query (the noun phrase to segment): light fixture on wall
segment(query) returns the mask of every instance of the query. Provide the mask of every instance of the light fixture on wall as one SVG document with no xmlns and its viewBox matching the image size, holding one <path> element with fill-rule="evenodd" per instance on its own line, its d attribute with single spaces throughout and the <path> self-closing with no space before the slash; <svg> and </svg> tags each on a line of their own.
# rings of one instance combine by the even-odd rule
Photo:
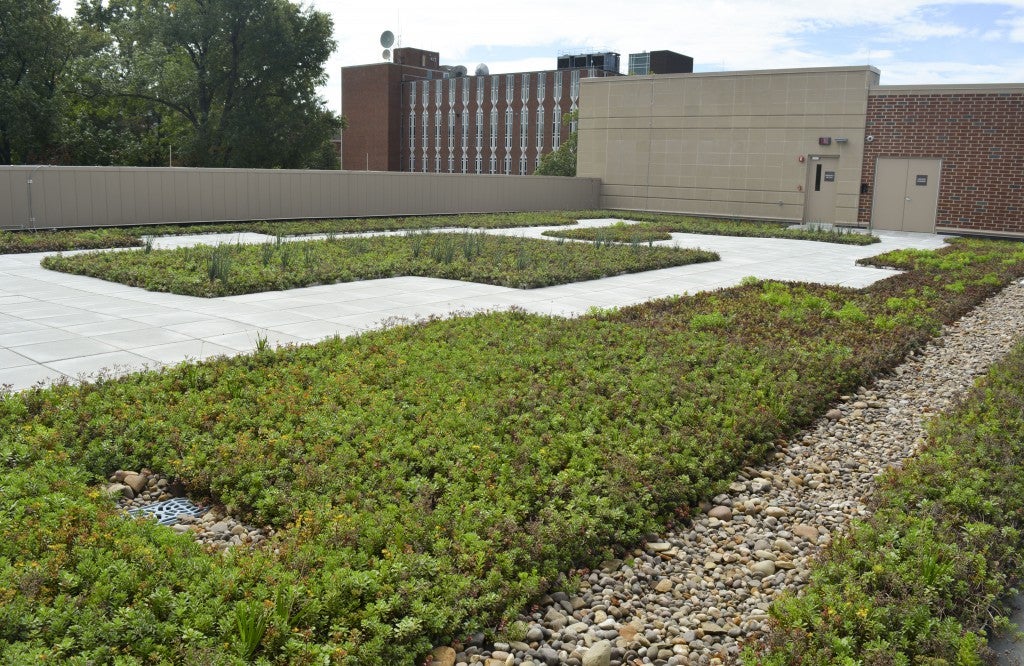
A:
<svg viewBox="0 0 1024 666">
<path fill-rule="evenodd" d="M 848 138 L 842 137 L 838 137 L 834 139 L 836 143 L 840 144 L 844 144 L 848 142 L 849 140 Z"/>
</svg>

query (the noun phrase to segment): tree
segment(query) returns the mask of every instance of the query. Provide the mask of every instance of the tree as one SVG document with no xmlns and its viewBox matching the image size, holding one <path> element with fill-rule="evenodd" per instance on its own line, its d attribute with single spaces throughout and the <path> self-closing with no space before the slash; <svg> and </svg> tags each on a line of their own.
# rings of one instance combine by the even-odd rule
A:
<svg viewBox="0 0 1024 666">
<path fill-rule="evenodd" d="M 56 149 L 55 143 L 63 108 L 62 78 L 72 61 L 79 53 L 82 44 L 73 25 L 59 14 L 56 0 L 0 0 L 0 164 L 40 162 L 52 159 Z"/>
<path fill-rule="evenodd" d="M 305 10 L 287 0 L 81 0 L 78 9 L 79 21 L 106 34 L 109 42 L 95 62 L 94 77 L 84 86 L 97 98 L 119 99 L 144 104 L 159 121 L 159 142 L 172 147 L 179 163 L 192 166 L 292 168 L 333 165 L 324 163 L 325 148 L 341 125 L 341 120 L 326 108 L 314 90 L 326 80 L 324 64 L 334 49 L 331 18 L 326 13 Z"/>
<path fill-rule="evenodd" d="M 540 163 L 533 175 L 576 176 L 578 135 L 578 130 L 571 132 L 566 140 L 556 150 L 542 156 Z M 563 115 L 563 124 L 570 124 L 578 121 L 578 111 Z"/>
</svg>

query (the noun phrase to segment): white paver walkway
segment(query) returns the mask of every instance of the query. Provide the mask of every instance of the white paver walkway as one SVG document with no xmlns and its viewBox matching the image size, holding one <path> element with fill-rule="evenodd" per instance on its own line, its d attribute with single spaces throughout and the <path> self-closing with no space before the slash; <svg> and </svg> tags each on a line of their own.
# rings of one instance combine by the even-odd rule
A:
<svg viewBox="0 0 1024 666">
<path fill-rule="evenodd" d="M 745 277 L 805 281 L 861 287 L 893 274 L 889 271 L 855 266 L 855 260 L 899 248 L 933 249 L 943 245 L 942 238 L 933 234 L 880 233 L 881 244 L 854 246 L 804 241 L 679 234 L 661 244 L 696 247 L 720 253 L 720 261 L 530 290 L 430 278 L 402 277 L 210 299 L 151 292 L 96 279 L 43 270 L 39 263 L 44 254 L 0 255 L 0 384 L 19 390 L 65 378 L 84 379 L 102 372 L 120 373 L 220 355 L 232 355 L 252 351 L 261 336 L 274 345 L 313 342 L 335 335 L 344 336 L 381 326 L 397 319 L 519 307 L 537 313 L 571 316 L 585 313 L 589 308 L 626 306 L 655 298 L 733 286 Z M 254 233 L 157 239 L 156 247 L 215 242 L 262 242 L 268 238 Z M 549 227 L 496 230 L 492 232 L 537 238 Z M 608 225 L 612 220 L 590 220 L 580 226 Z"/>
</svg>

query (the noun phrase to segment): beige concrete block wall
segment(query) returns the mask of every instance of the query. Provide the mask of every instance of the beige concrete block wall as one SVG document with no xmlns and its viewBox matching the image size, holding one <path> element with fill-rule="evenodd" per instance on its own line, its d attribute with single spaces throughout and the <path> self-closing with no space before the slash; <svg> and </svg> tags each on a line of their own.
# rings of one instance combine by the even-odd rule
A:
<svg viewBox="0 0 1024 666">
<path fill-rule="evenodd" d="M 600 196 L 599 180 L 580 178 L 379 172 L 90 167 L 18 167 L 0 167 L 0 229 L 93 227 L 195 222 L 525 211 L 597 209 Z"/>
<path fill-rule="evenodd" d="M 879 71 L 869 67 L 832 68 L 642 76 L 586 80 L 581 86 L 578 176 L 602 179 L 601 207 L 802 221 L 809 155 L 839 156 L 835 221 L 856 224 L 868 89 L 878 83 Z M 832 137 L 831 146 L 819 146 L 818 137 Z M 849 139 L 846 143 L 834 142 L 839 137 Z"/>
</svg>

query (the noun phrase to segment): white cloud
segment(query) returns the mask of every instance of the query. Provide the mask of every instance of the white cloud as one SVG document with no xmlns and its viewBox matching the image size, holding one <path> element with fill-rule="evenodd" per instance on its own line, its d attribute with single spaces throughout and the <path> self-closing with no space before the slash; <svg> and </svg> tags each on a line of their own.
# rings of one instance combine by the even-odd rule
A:
<svg viewBox="0 0 1024 666">
<path fill-rule="evenodd" d="M 1007 29 L 1009 39 L 1014 42 L 1020 43 L 1024 42 L 1024 16 L 1018 16 L 1011 19 L 1000 21 L 1000 25 L 1005 26 Z"/>
</svg>

